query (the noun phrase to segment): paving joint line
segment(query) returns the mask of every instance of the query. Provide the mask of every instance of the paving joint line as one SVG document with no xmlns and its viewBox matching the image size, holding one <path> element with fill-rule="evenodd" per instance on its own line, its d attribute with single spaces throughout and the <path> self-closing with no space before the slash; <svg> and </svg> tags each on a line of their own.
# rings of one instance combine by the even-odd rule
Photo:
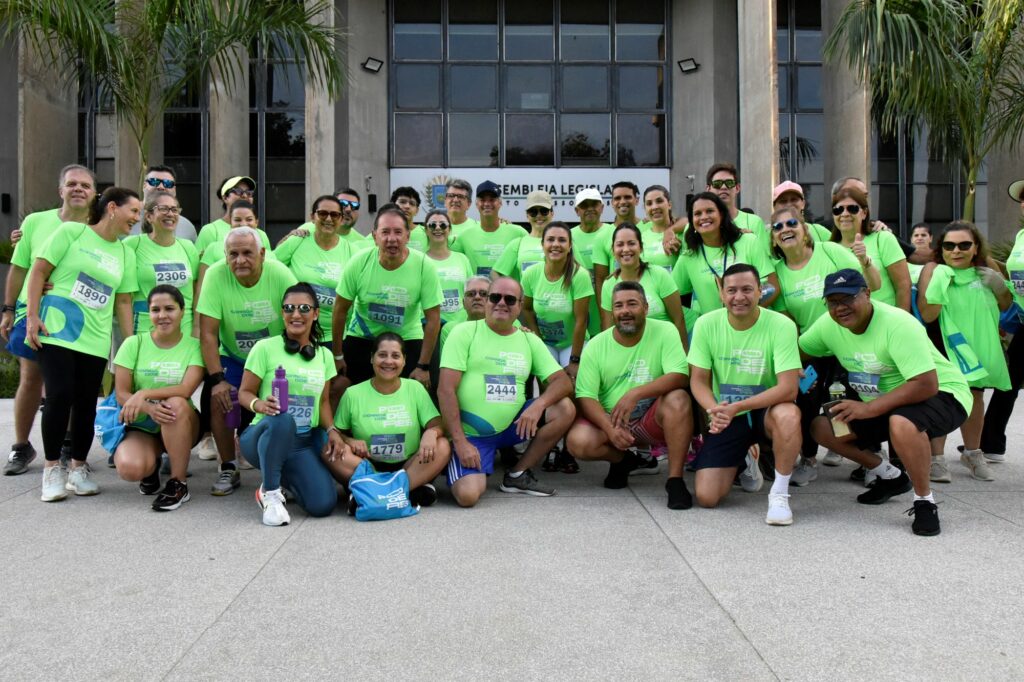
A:
<svg viewBox="0 0 1024 682">
<path fill-rule="evenodd" d="M 973 503 L 969 501 L 956 496 L 955 494 L 945 493 L 945 495 L 966 505 L 973 509 L 981 511 L 984 513 L 1006 522 L 1017 527 L 1021 527 L 1021 524 L 1000 515 L 990 510 Z M 980 491 L 974 494 L 986 494 L 985 491 Z"/>
</svg>

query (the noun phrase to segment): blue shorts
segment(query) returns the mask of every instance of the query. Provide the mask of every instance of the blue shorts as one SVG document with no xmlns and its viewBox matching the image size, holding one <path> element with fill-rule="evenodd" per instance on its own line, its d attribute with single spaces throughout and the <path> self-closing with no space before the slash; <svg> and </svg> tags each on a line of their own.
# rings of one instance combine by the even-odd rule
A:
<svg viewBox="0 0 1024 682">
<path fill-rule="evenodd" d="M 704 443 L 694 462 L 694 469 L 715 468 L 732 468 L 745 469 L 745 461 L 749 448 L 755 444 L 771 444 L 765 431 L 764 421 L 767 409 L 759 409 L 734 417 L 725 431 L 715 434 L 704 435 Z"/>
<path fill-rule="evenodd" d="M 27 324 L 27 318 L 23 317 L 13 325 L 10 334 L 10 338 L 6 348 L 12 355 L 33 361 L 38 361 L 37 352 L 31 347 L 25 343 Z"/>
<path fill-rule="evenodd" d="M 232 357 L 222 355 L 220 358 L 225 378 L 236 389 L 240 387 L 244 367 L 244 363 L 237 360 Z"/>
<path fill-rule="evenodd" d="M 530 399 L 526 401 L 509 426 L 501 432 L 488 436 L 466 436 L 470 443 L 476 447 L 479 452 L 481 464 L 481 469 L 463 467 L 458 457 L 457 452 L 453 452 L 446 470 L 446 478 L 449 486 L 464 476 L 475 474 L 493 474 L 495 454 L 499 448 L 513 446 L 525 441 L 516 432 L 516 421 L 522 413 L 534 400 Z"/>
</svg>

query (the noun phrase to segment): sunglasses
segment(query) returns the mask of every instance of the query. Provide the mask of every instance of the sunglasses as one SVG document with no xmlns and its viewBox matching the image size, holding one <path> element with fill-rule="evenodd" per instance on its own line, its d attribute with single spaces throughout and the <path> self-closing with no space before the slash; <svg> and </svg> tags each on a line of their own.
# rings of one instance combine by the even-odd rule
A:
<svg viewBox="0 0 1024 682">
<path fill-rule="evenodd" d="M 466 298 L 486 297 L 488 294 L 487 290 L 465 290 L 464 294 Z"/>
<path fill-rule="evenodd" d="M 722 179 L 718 180 L 711 180 L 711 186 L 716 189 L 720 189 L 724 188 L 733 189 L 739 183 L 734 179 Z"/>
<path fill-rule="evenodd" d="M 338 211 L 318 210 L 315 215 L 321 220 L 338 220 L 342 217 L 342 213 Z"/>
<path fill-rule="evenodd" d="M 800 221 L 794 218 L 790 218 L 783 222 L 777 222 L 771 225 L 772 230 L 776 232 L 781 231 L 784 227 L 788 227 L 792 228 L 798 226 L 800 223 Z"/>
<path fill-rule="evenodd" d="M 249 189 L 241 189 L 235 188 L 227 192 L 227 196 L 234 195 L 241 197 L 254 197 L 254 191 Z"/>
<path fill-rule="evenodd" d="M 431 222 L 426 225 L 429 229 L 436 231 L 441 231 L 449 229 L 450 225 L 448 223 L 436 222 Z"/>
<path fill-rule="evenodd" d="M 342 199 L 338 199 L 339 203 L 343 209 L 346 208 L 350 208 L 353 210 L 359 210 L 360 206 L 360 202 Z"/>
<path fill-rule="evenodd" d="M 551 211 L 546 208 L 529 208 L 526 212 L 529 217 L 538 217 L 545 216 L 549 215 Z"/>
<path fill-rule="evenodd" d="M 516 295 L 492 293 L 488 295 L 488 299 L 492 304 L 496 305 L 503 301 L 504 301 L 506 305 L 510 307 L 515 305 L 520 301 Z"/>
<path fill-rule="evenodd" d="M 826 304 L 829 309 L 834 309 L 840 307 L 852 307 L 857 298 L 857 295 L 847 295 L 834 298 L 829 298 L 825 300 Z"/>
<path fill-rule="evenodd" d="M 304 303 L 302 304 L 283 304 L 282 307 L 283 312 L 287 314 L 291 314 L 297 311 L 303 314 L 307 314 L 314 310 L 314 305 Z"/>
<path fill-rule="evenodd" d="M 848 205 L 837 205 L 832 208 L 832 212 L 834 216 L 839 216 L 846 212 L 852 215 L 856 215 L 862 211 L 862 207 L 856 204 L 852 204 Z"/>
<path fill-rule="evenodd" d="M 166 189 L 173 189 L 176 185 L 175 181 L 170 179 L 147 178 L 143 181 L 149 186 L 155 188 L 162 185 Z"/>
<path fill-rule="evenodd" d="M 941 245 L 944 251 L 951 252 L 958 248 L 960 252 L 965 252 L 971 249 L 974 245 L 974 241 L 953 242 L 947 241 L 943 241 Z"/>
<path fill-rule="evenodd" d="M 444 195 L 446 200 L 455 201 L 467 201 L 469 197 L 465 194 L 452 193 L 448 193 Z"/>
<path fill-rule="evenodd" d="M 156 206 L 153 210 L 157 213 L 166 214 L 177 215 L 181 213 L 180 207 L 174 206 Z"/>
</svg>

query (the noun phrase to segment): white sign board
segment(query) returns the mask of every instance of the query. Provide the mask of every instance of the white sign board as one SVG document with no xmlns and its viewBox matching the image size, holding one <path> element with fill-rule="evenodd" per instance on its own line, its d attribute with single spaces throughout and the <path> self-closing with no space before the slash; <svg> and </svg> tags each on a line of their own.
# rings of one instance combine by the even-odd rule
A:
<svg viewBox="0 0 1024 682">
<path fill-rule="evenodd" d="M 635 183 L 642 191 L 653 184 L 669 187 L 670 169 L 632 168 L 615 169 L 569 168 L 459 168 L 437 169 L 393 168 L 390 172 L 390 187 L 412 186 L 421 194 L 421 209 L 416 218 L 418 222 L 432 209 L 445 207 L 443 199 L 446 181 L 453 178 L 462 178 L 475 187 L 488 179 L 502 187 L 501 217 L 514 222 L 527 222 L 525 200 L 528 193 L 535 190 L 547 191 L 553 197 L 554 219 L 570 222 L 579 221 L 574 209 L 575 194 L 586 188 L 597 188 L 608 206 L 611 196 L 611 188 L 614 183 L 625 180 Z M 614 219 L 610 207 L 602 217 L 607 223 Z M 471 208 L 468 215 L 475 219 L 479 217 L 475 208 Z M 637 211 L 638 218 L 643 217 L 642 204 Z"/>
</svg>

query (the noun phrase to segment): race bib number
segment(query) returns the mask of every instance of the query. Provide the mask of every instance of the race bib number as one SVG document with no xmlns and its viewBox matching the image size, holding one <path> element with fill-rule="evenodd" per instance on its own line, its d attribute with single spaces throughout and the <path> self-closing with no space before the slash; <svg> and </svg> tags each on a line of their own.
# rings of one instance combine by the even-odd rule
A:
<svg viewBox="0 0 1024 682">
<path fill-rule="evenodd" d="M 521 265 L 521 272 L 525 272 L 528 268 L 538 263 L 538 261 L 524 261 Z"/>
<path fill-rule="evenodd" d="M 477 269 L 476 274 L 485 277 L 489 277 L 492 269 L 491 267 L 483 266 L 478 266 Z"/>
<path fill-rule="evenodd" d="M 1010 271 L 1010 278 L 1013 285 L 1014 291 L 1018 296 L 1024 296 L 1024 271 Z"/>
<path fill-rule="evenodd" d="M 371 303 L 368 307 L 368 316 L 370 320 L 394 328 L 401 328 L 404 324 L 405 307 L 401 306 Z"/>
<path fill-rule="evenodd" d="M 724 401 L 730 404 L 738 402 L 758 394 L 764 390 L 764 386 L 756 385 L 720 384 L 719 389 L 719 400 Z"/>
<path fill-rule="evenodd" d="M 156 263 L 153 265 L 156 284 L 168 284 L 180 288 L 185 287 L 189 282 L 190 278 L 189 273 L 184 263 Z"/>
<path fill-rule="evenodd" d="M 304 430 L 309 428 L 311 424 L 315 405 L 315 396 L 288 395 L 288 412 L 294 419 L 297 427 Z"/>
<path fill-rule="evenodd" d="M 485 386 L 485 401 L 495 403 L 509 403 L 516 402 L 517 398 L 517 384 L 515 375 L 496 375 L 484 374 Z"/>
<path fill-rule="evenodd" d="M 863 372 L 849 372 L 848 376 L 850 388 L 859 394 L 862 398 L 869 399 L 881 395 L 879 388 L 879 383 L 880 375 Z"/>
<path fill-rule="evenodd" d="M 388 462 L 398 462 L 403 461 L 407 458 L 405 452 L 405 434 L 376 434 L 371 436 L 369 446 L 371 458 L 379 461 Z"/>
<path fill-rule="evenodd" d="M 326 286 L 313 284 L 312 286 L 316 294 L 318 302 L 321 307 L 329 307 L 333 308 L 335 304 L 336 294 L 336 290 Z"/>
<path fill-rule="evenodd" d="M 460 301 L 459 293 L 458 289 L 445 289 L 442 291 L 443 299 L 441 306 L 441 312 L 446 313 L 453 313 L 459 311 Z"/>
<path fill-rule="evenodd" d="M 71 292 L 72 299 L 91 309 L 100 309 L 104 307 L 110 302 L 113 291 L 112 287 L 108 286 L 84 273 L 80 273 L 73 286 Z"/>
<path fill-rule="evenodd" d="M 541 337 L 545 342 L 560 341 L 565 339 L 565 330 L 563 321 L 546 322 L 538 320 L 538 324 Z"/>
<path fill-rule="evenodd" d="M 238 331 L 235 334 L 236 345 L 241 353 L 247 354 L 251 351 L 258 341 L 269 337 L 269 329 L 265 328 L 260 330 L 246 332 Z"/>
</svg>

